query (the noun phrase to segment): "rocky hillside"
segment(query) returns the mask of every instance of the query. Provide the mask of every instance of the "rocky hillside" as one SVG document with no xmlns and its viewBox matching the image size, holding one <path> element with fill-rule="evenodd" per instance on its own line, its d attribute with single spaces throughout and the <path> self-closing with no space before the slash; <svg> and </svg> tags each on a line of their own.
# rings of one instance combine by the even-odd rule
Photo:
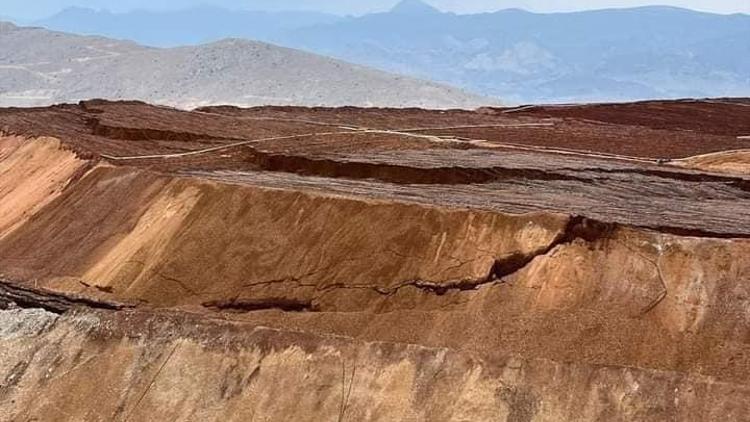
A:
<svg viewBox="0 0 750 422">
<path fill-rule="evenodd" d="M 0 106 L 36 106 L 94 98 L 143 100 L 158 104 L 188 108 L 216 104 L 249 105 L 368 106 L 451 108 L 472 108 L 492 102 L 446 86 L 378 71 L 315 55 L 264 43 L 231 39 L 193 47 L 162 49 L 142 47 L 134 43 L 96 37 L 88 37 L 49 31 L 37 28 L 21 28 L 2 22 L 0 42 Z"/>
<path fill-rule="evenodd" d="M 443 13 L 418 0 L 405 0 L 389 13 L 372 14 L 331 23 L 314 25 L 289 32 L 281 44 L 401 73 L 415 75 L 495 96 L 514 103 L 620 101 L 656 98 L 693 98 L 750 95 L 750 15 L 720 15 L 669 7 L 651 7 L 599 10 L 570 13 L 533 13 L 516 9 L 470 15 Z"/>
<path fill-rule="evenodd" d="M 750 95 L 750 16 L 741 14 L 723 15 L 670 7 L 649 7 L 597 10 L 569 13 L 536 13 L 515 9 L 468 15 L 441 12 L 428 3 L 446 5 L 445 1 L 403 0 L 390 11 L 337 19 L 313 15 L 264 14 L 217 9 L 156 12 L 107 13 L 83 9 L 71 9 L 37 23 L 41 26 L 78 33 L 96 34 L 134 40 L 149 45 L 182 45 L 204 39 L 232 36 L 267 41 L 393 72 L 446 83 L 512 103 L 618 101 L 654 98 L 695 98 Z M 193 31 L 194 21 L 202 19 L 201 30 Z M 497 1 L 494 6 L 505 7 L 508 3 Z M 271 28 L 262 21 L 273 21 Z"/>
</svg>

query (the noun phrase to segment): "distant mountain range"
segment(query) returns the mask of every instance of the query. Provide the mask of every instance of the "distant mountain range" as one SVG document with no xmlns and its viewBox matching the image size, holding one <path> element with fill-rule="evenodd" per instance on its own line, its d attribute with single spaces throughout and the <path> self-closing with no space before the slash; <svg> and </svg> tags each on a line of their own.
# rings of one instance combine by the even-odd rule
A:
<svg viewBox="0 0 750 422">
<path fill-rule="evenodd" d="M 135 11 L 121 14 L 76 7 L 66 9 L 56 15 L 34 24 L 50 29 L 82 34 L 107 36 L 113 38 L 132 40 L 141 44 L 158 47 L 170 47 L 199 44 L 216 41 L 226 38 L 245 38 L 262 41 L 270 41 L 282 37 L 289 31 L 305 27 L 335 23 L 344 19 L 335 15 L 312 12 L 272 12 L 231 10 L 214 7 L 206 6 L 178 11 Z"/>
<path fill-rule="evenodd" d="M 120 15 L 74 8 L 39 23 L 47 27 L 74 32 L 107 35 L 159 46 L 190 44 L 232 36 L 267 41 L 390 71 L 446 83 L 513 102 L 607 101 L 660 98 L 750 95 L 750 16 L 709 14 L 669 7 L 650 7 L 549 14 L 537 14 L 515 9 L 472 15 L 444 13 L 418 0 L 405 0 L 389 12 L 346 18 L 307 12 L 234 12 L 212 8 L 179 12 L 136 12 Z"/>
<path fill-rule="evenodd" d="M 137 99 L 159 104 L 190 108 L 207 105 L 228 104 L 243 106 L 268 105 L 425 107 L 430 108 L 472 108 L 494 102 L 450 87 L 372 69 L 300 51 L 255 41 L 228 39 L 203 45 L 162 49 L 142 46 L 130 41 L 119 41 L 102 37 L 74 35 L 37 28 L 18 27 L 12 24 L 0 22 L 0 106 L 36 106 L 94 98 L 117 99 Z"/>
</svg>

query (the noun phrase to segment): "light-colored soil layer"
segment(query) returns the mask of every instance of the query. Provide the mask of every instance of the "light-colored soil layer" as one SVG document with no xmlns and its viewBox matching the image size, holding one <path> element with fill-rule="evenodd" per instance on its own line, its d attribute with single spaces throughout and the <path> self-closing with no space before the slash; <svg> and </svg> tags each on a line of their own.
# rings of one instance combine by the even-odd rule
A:
<svg viewBox="0 0 750 422">
<path fill-rule="evenodd" d="M 176 315 L 123 312 L 119 314 L 85 311 L 59 316 L 42 311 L 14 310 L 0 312 L 0 373 L 7 375 L 0 393 L 0 405 L 9 420 L 43 420 L 48 421 L 93 420 L 142 421 L 149 420 L 236 421 L 259 420 L 339 421 L 370 420 L 388 421 L 485 420 L 529 421 L 592 420 L 628 421 L 643 420 L 742 420 L 750 409 L 748 386 L 714 381 L 707 377 L 627 367 L 599 367 L 534 359 L 514 358 L 490 363 L 455 351 L 392 343 L 366 343 L 345 338 L 286 332 L 243 324 L 229 324 Z"/>
<path fill-rule="evenodd" d="M 712 172 L 739 175 L 750 175 L 750 150 L 736 150 L 702 155 L 675 161 L 674 164 L 681 167 L 696 169 Z"/>
<path fill-rule="evenodd" d="M 26 140 L 20 137 L 0 137 L 0 208 L 0 238 L 4 237 L 14 229 L 25 222 L 29 217 L 59 196 L 67 185 L 86 165 L 85 161 L 77 158 L 73 152 L 61 150 L 60 141 L 52 138 L 45 138 Z"/>
</svg>

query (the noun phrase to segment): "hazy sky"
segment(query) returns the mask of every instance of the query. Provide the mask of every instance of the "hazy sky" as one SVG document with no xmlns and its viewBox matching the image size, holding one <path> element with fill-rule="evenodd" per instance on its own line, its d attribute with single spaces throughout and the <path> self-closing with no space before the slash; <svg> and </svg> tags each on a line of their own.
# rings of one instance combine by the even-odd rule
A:
<svg viewBox="0 0 750 422">
<path fill-rule="evenodd" d="M 108 9 L 114 11 L 124 11 L 139 8 L 158 9 L 172 9 L 190 7 L 198 5 L 213 5 L 232 8 L 259 9 L 293 9 L 316 10 L 341 14 L 357 14 L 385 10 L 393 6 L 399 0 L 162 0 L 158 1 L 150 0 L 0 0 L 0 15 L 31 19 L 47 16 L 67 7 L 76 6 Z M 428 0 L 431 4 L 443 10 L 464 13 L 491 11 L 507 8 L 522 8 L 534 11 L 565 11 L 614 7 L 630 7 L 659 4 L 676 6 L 722 13 L 750 13 L 750 0 L 561 0 Z"/>
</svg>

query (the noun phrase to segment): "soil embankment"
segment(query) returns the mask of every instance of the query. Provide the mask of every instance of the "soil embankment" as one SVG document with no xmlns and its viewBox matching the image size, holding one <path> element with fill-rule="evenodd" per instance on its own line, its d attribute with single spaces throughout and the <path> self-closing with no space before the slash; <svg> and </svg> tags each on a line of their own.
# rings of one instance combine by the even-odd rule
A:
<svg viewBox="0 0 750 422">
<path fill-rule="evenodd" d="M 0 407 L 15 419 L 76 420 L 212 419 L 389 420 L 680 420 L 743 419 L 750 408 L 750 324 L 746 310 L 750 304 L 750 200 L 747 196 L 750 182 L 737 172 L 721 174 L 713 168 L 679 168 L 656 161 L 653 156 L 611 156 L 609 150 L 550 149 L 549 145 L 485 145 L 457 135 L 405 133 L 404 128 L 496 124 L 499 130 L 529 130 L 558 116 L 528 117 L 535 112 L 442 112 L 340 109 L 212 109 L 190 114 L 133 103 L 93 103 L 32 111 L 0 111 L 0 127 L 16 135 L 0 138 L 0 306 L 0 394 Z M 684 103 L 675 103 L 670 125 L 644 121 L 644 128 L 680 136 Z M 737 138 L 708 124 L 692 127 L 733 143 Z M 585 120 L 610 118 L 584 109 Z M 688 134 L 681 145 L 701 149 Z M 578 125 L 572 110 L 564 125 Z"/>
</svg>

